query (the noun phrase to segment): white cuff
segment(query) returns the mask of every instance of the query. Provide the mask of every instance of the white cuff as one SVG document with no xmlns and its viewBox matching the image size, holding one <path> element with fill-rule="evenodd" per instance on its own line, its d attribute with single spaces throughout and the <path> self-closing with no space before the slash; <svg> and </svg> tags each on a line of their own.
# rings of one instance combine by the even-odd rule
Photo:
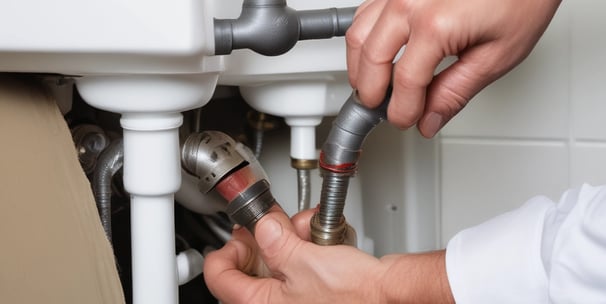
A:
<svg viewBox="0 0 606 304">
<path fill-rule="evenodd" d="M 503 214 L 480 225 L 460 232 L 448 243 L 446 255 L 446 265 L 449 282 L 455 299 L 458 304 L 477 303 L 548 303 L 547 286 L 548 282 L 541 258 L 541 241 L 544 219 L 547 210 L 556 207 L 554 203 L 546 197 L 536 197 L 517 210 Z"/>
</svg>

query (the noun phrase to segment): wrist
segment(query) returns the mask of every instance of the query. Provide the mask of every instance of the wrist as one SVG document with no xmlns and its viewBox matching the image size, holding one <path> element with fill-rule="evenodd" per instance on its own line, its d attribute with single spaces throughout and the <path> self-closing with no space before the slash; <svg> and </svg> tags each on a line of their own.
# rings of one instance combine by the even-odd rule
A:
<svg viewBox="0 0 606 304">
<path fill-rule="evenodd" d="M 417 254 L 397 255 L 389 255 L 380 259 L 386 270 L 380 280 L 380 291 L 382 303 L 454 303 L 454 299 L 448 281 L 445 264 L 445 250 Z"/>
</svg>

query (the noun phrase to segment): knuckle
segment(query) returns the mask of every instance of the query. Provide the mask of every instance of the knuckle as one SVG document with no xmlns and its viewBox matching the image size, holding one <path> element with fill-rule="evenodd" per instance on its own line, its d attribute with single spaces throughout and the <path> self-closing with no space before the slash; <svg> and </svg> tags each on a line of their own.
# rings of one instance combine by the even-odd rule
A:
<svg viewBox="0 0 606 304">
<path fill-rule="evenodd" d="M 365 44 L 362 46 L 362 50 L 361 54 L 363 59 L 364 60 L 372 65 L 378 65 L 388 63 L 390 63 L 392 59 L 390 58 L 386 58 L 384 49 L 383 49 L 372 44 Z"/>
<path fill-rule="evenodd" d="M 406 129 L 411 127 L 415 125 L 418 121 L 421 115 L 421 111 L 418 111 L 415 106 L 409 107 L 400 103 L 396 103 L 388 109 L 388 120 L 398 127 Z"/>
<path fill-rule="evenodd" d="M 364 44 L 365 39 L 366 37 L 359 31 L 354 28 L 350 28 L 346 33 L 345 36 L 345 40 L 348 47 L 354 49 L 361 49 Z"/>
<path fill-rule="evenodd" d="M 442 113 L 446 113 L 447 117 L 452 117 L 459 113 L 467 104 L 470 98 L 470 97 L 448 86 L 444 86 L 442 92 L 443 96 L 441 96 L 441 100 L 448 101 L 443 103 L 442 104 L 443 109 L 439 109 Z"/>
<path fill-rule="evenodd" d="M 435 14 L 428 18 L 427 18 L 423 27 L 427 33 L 434 37 L 440 38 L 447 37 L 454 26 L 454 20 L 446 14 Z"/>
<path fill-rule="evenodd" d="M 404 92 L 418 89 L 426 87 L 428 85 L 428 81 L 422 78 L 410 68 L 410 66 L 402 64 L 396 64 L 394 74 L 394 79 L 393 83 L 394 89 L 399 90 Z"/>
<path fill-rule="evenodd" d="M 415 1 L 407 0 L 399 0 L 397 1 L 389 1 L 388 5 L 388 9 L 391 10 L 399 12 L 408 12 L 412 10 L 414 5 Z"/>
</svg>

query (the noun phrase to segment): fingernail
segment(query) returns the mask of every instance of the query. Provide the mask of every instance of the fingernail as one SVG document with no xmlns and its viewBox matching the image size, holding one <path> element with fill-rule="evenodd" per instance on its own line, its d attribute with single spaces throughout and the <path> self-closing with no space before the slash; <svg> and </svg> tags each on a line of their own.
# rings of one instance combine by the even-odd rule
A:
<svg viewBox="0 0 606 304">
<path fill-rule="evenodd" d="M 266 220 L 261 223 L 257 224 L 255 236 L 258 244 L 261 249 L 267 249 L 275 243 L 280 239 L 283 233 L 283 229 L 281 224 L 275 219 L 271 218 L 267 218 Z"/>
<path fill-rule="evenodd" d="M 424 125 L 425 130 L 428 137 L 432 137 L 442 128 L 443 124 L 443 117 L 439 114 L 434 112 L 430 112 L 427 116 L 425 120 Z"/>
<path fill-rule="evenodd" d="M 232 228 L 232 230 L 237 230 L 241 228 L 242 228 L 242 226 L 238 224 L 234 224 Z"/>
</svg>

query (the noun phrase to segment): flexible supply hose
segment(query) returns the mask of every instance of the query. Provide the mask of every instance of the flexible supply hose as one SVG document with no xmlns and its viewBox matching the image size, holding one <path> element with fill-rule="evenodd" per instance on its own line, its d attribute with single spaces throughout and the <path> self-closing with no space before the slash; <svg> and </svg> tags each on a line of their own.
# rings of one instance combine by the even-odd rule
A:
<svg viewBox="0 0 606 304">
<path fill-rule="evenodd" d="M 93 192 L 103 228 L 110 243 L 112 242 L 111 211 L 111 202 L 112 190 L 111 186 L 113 177 L 120 168 L 122 168 L 124 155 L 123 150 L 123 143 L 122 139 L 117 139 L 112 142 L 100 155 L 97 162 L 93 177 Z"/>
<path fill-rule="evenodd" d="M 309 169 L 297 169 L 298 183 L 298 195 L 299 199 L 298 206 L 299 212 L 310 208 L 311 192 L 311 178 Z"/>
<path fill-rule="evenodd" d="M 311 223 L 311 238 L 314 243 L 322 245 L 333 245 L 342 244 L 349 238 L 348 233 L 355 233 L 352 228 L 348 226 L 343 215 L 349 180 L 356 173 L 357 164 L 361 151 L 361 147 L 368 134 L 382 121 L 386 119 L 386 113 L 388 102 L 391 96 L 391 87 L 387 92 L 384 103 L 372 110 L 362 106 L 355 90 L 343 106 L 334 122 L 320 155 L 320 167 L 323 180 L 319 211 L 313 217 Z"/>
</svg>

